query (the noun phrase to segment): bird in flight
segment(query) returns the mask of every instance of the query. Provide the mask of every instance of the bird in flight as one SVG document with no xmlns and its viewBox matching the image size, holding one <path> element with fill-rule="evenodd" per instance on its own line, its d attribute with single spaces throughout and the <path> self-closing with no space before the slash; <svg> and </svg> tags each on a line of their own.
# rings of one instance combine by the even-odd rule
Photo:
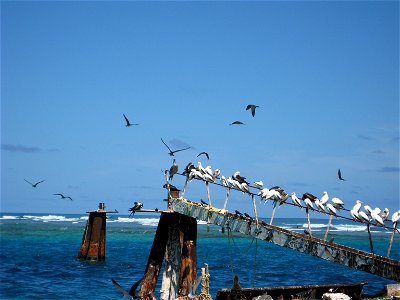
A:
<svg viewBox="0 0 400 300">
<path fill-rule="evenodd" d="M 172 151 L 168 145 L 164 142 L 162 138 L 161 139 L 161 140 L 166 147 L 168 148 L 169 152 L 168 154 L 171 156 L 174 156 L 174 153 L 185 150 L 190 149 L 190 147 L 189 147 L 182 149 Z"/>
<path fill-rule="evenodd" d="M 40 181 L 35 183 L 34 184 L 30 182 L 25 179 L 24 179 L 27 183 L 31 184 L 32 187 L 35 188 L 37 187 L 37 185 L 45 181 L 45 180 Z"/>
<path fill-rule="evenodd" d="M 244 125 L 244 123 L 240 121 L 235 121 L 230 124 L 228 125 Z"/>
<path fill-rule="evenodd" d="M 72 200 L 72 198 L 68 196 L 64 196 L 63 194 L 59 193 L 55 194 L 52 195 L 57 195 L 61 196 L 61 199 L 68 199 Z"/>
<path fill-rule="evenodd" d="M 346 180 L 342 178 L 342 176 L 340 168 L 338 170 L 338 179 L 344 181 Z"/>
<path fill-rule="evenodd" d="M 251 104 L 249 104 L 248 106 L 247 104 L 246 110 L 249 110 L 250 108 L 253 117 L 255 117 L 255 112 L 256 108 L 260 107 L 259 106 Z"/>
<path fill-rule="evenodd" d="M 130 123 L 129 119 L 124 115 L 126 114 L 123 114 L 124 118 L 126 122 L 126 125 L 124 126 L 129 127 L 134 125 L 138 125 L 140 124 L 136 124 Z"/>
<path fill-rule="evenodd" d="M 203 152 L 200 153 L 196 156 L 199 157 L 199 156 L 204 154 L 207 158 L 208 160 L 209 158 L 209 154 L 208 153 L 203 151 Z"/>
</svg>

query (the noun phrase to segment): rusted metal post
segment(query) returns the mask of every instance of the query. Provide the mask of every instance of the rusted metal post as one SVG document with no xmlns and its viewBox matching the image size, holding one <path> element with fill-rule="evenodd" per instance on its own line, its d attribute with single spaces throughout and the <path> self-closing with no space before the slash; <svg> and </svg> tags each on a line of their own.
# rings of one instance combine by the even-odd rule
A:
<svg viewBox="0 0 400 300">
<path fill-rule="evenodd" d="M 144 274 L 145 274 L 138 296 L 139 298 L 143 298 L 152 293 L 155 289 L 157 281 L 165 254 L 168 237 L 169 225 L 173 220 L 173 213 L 161 213 L 161 214 L 156 232 Z"/>
<path fill-rule="evenodd" d="M 160 300 L 175 300 L 178 296 L 178 290 L 179 278 L 181 266 L 181 249 L 180 242 L 179 219 L 179 214 L 174 213 L 172 216 L 172 219 L 168 225 L 168 232 L 167 236 L 168 238 L 166 248 L 164 269 L 163 273 L 162 280 L 160 295 Z"/>
<path fill-rule="evenodd" d="M 100 203 L 97 211 L 90 212 L 89 216 L 83 236 L 79 252 L 78 253 L 77 258 L 81 260 L 96 261 L 104 261 L 105 257 L 106 225 L 106 214 L 105 207 L 104 203 Z"/>
<path fill-rule="evenodd" d="M 196 219 L 183 215 L 181 215 L 180 218 L 179 228 L 180 232 L 180 243 L 182 251 L 181 252 L 181 264 L 179 286 L 179 290 L 178 292 L 180 297 L 183 296 L 183 297 L 188 296 L 190 290 L 190 286 L 195 284 L 196 278 L 196 254 L 197 232 L 197 223 Z"/>
</svg>

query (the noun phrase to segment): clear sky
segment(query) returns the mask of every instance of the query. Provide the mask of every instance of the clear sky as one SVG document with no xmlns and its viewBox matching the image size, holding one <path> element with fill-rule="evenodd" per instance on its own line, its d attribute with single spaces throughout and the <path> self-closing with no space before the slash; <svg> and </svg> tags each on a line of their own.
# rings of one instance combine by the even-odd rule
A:
<svg viewBox="0 0 400 300">
<path fill-rule="evenodd" d="M 127 213 L 134 201 L 143 201 L 145 208 L 165 208 L 166 190 L 161 187 L 166 182 L 161 170 L 170 168 L 172 161 L 160 139 L 164 139 L 173 149 L 191 146 L 190 150 L 180 152 L 175 155 L 181 171 L 189 161 L 220 169 L 226 178 L 238 170 L 251 182 L 262 180 L 267 187 L 281 185 L 289 194 L 309 192 L 321 197 L 323 190 L 343 200 L 350 209 L 358 198 L 373 207 L 399 209 L 399 1 L 371 1 L 163 2 L 52 2 L 1 2 L 1 212 L 83 213 L 97 208 L 98 202 L 105 202 L 108 209 Z M 239 192 L 232 192 L 227 208 L 251 212 L 251 198 Z M 192 181 L 185 196 L 198 201 L 207 197 L 204 183 Z M 276 217 L 304 217 L 305 211 L 286 205 L 278 210 Z M 221 207 L 226 191 L 211 185 L 211 196 L 215 205 Z M 260 216 L 270 216 L 272 205 L 259 205 Z M 245 109 L 248 104 L 260 105 L 254 118 Z M 184 178 L 176 175 L 171 183 L 183 188 Z M 139 126 L 126 128 L 123 114 Z M 202 151 L 209 152 L 210 161 L 196 155 Z M 33 189 L 24 179 L 32 182 L 45 181 Z M 337 180 L 338 167 L 347 181 Z M 72 201 L 54 195 L 60 193 L 72 197 Z M 228 125 L 237 119 L 246 125 Z"/>
</svg>

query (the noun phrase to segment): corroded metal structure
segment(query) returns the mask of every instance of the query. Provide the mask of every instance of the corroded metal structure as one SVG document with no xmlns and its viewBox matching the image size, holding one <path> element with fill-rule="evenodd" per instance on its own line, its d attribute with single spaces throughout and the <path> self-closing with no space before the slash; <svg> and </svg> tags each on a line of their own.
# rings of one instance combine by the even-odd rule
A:
<svg viewBox="0 0 400 300">
<path fill-rule="evenodd" d="M 181 198 L 173 198 L 171 201 L 171 207 L 173 211 L 212 224 L 227 228 L 234 232 L 238 232 L 284 247 L 291 249 L 346 266 L 355 269 L 370 273 L 385 278 L 400 282 L 400 261 L 394 260 L 356 249 L 330 242 L 317 238 L 287 230 L 279 227 L 263 223 L 259 224 L 252 220 L 244 219 L 236 215 L 220 209 L 212 208 Z"/>
</svg>

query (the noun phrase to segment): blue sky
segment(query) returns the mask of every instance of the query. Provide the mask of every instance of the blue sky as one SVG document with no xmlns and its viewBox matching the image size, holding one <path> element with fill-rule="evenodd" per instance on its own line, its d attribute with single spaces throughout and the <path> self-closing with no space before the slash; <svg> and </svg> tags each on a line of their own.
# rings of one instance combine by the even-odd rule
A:
<svg viewBox="0 0 400 300">
<path fill-rule="evenodd" d="M 267 187 L 278 185 L 298 194 L 309 192 L 319 196 L 325 191 L 342 199 L 350 209 L 358 198 L 373 207 L 399 210 L 399 1 L 218 2 L 15 2 L 1 1 L 1 212 L 81 213 L 97 208 L 98 202 L 106 202 L 108 209 L 126 212 L 134 201 L 143 201 L 146 208 L 165 208 L 162 169 L 169 169 L 173 161 L 161 141 L 161 136 L 173 149 L 190 146 L 190 150 L 177 153 L 176 158 L 181 171 L 190 160 L 197 165 L 199 151 L 208 151 L 211 160 L 201 159 L 202 163 L 220 169 L 226 177 L 238 170 L 252 182 L 262 180 Z M 230 210 L 252 211 L 250 197 L 232 191 L 228 206 Z M 191 182 L 185 196 L 191 200 L 207 199 L 203 182 Z M 294 207 L 280 207 L 276 217 L 303 217 L 305 212 Z M 222 206 L 225 191 L 212 185 L 211 194 L 215 206 Z M 260 105 L 254 118 L 245 109 L 248 103 Z M 270 216 L 271 205 L 259 205 L 260 216 Z M 185 179 L 177 176 L 171 183 L 182 189 Z M 123 114 L 139 126 L 125 128 Z M 339 167 L 347 181 L 339 181 L 335 175 Z M 45 179 L 35 190 L 24 179 L 34 182 Z M 54 193 L 70 195 L 73 201 L 59 199 Z M 245 122 L 244 126 L 228 126 L 235 120 Z"/>
</svg>

